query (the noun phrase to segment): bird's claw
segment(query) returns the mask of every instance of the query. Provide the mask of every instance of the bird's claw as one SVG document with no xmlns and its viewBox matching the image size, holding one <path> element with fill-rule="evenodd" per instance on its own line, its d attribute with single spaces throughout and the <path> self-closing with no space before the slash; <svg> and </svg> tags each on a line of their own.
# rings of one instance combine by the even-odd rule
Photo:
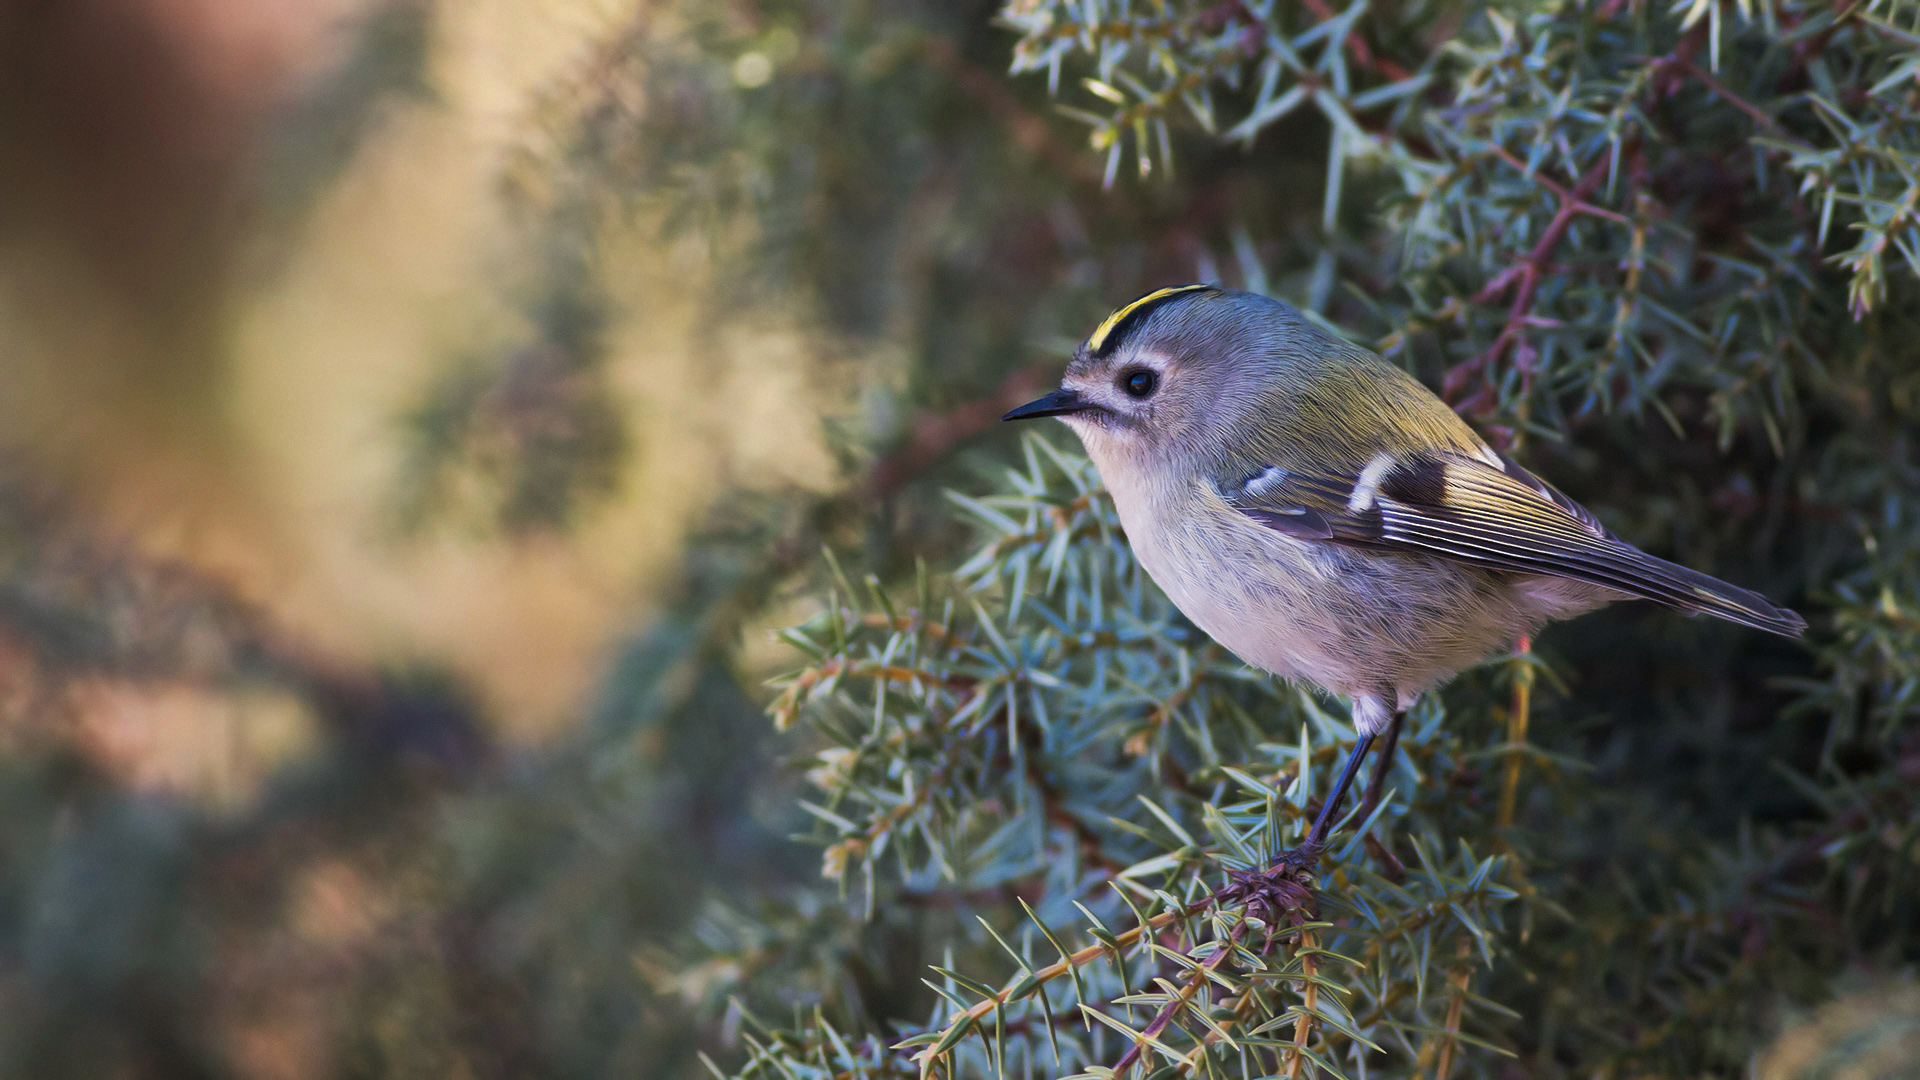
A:
<svg viewBox="0 0 1920 1080">
<path fill-rule="evenodd" d="M 1238 907 L 1260 918 L 1271 927 L 1284 922 L 1295 922 L 1316 917 L 1318 912 L 1318 895 L 1314 885 L 1314 872 L 1325 845 L 1308 843 L 1278 854 L 1262 869 L 1229 872 L 1229 882 L 1214 895 L 1218 905 Z"/>
<path fill-rule="evenodd" d="M 1310 878 L 1324 852 L 1325 845 L 1308 840 L 1304 842 L 1298 847 L 1282 851 L 1273 858 L 1269 865 L 1269 870 L 1285 866 L 1297 874 L 1303 874 Z"/>
</svg>

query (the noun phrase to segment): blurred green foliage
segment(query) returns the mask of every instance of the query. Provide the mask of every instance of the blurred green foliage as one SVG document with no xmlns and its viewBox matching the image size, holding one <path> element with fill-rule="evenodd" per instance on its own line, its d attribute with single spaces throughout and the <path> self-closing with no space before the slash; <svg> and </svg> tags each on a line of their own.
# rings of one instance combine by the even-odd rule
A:
<svg viewBox="0 0 1920 1080">
<path fill-rule="evenodd" d="M 520 540 L 574 529 L 618 486 L 633 440 L 611 384 L 607 327 L 665 301 L 621 293 L 610 249 L 637 226 L 718 268 L 698 319 L 715 328 L 774 309 L 810 327 L 823 371 L 859 386 L 859 412 L 835 425 L 844 481 L 834 492 L 717 490 L 666 603 L 618 647 L 576 732 L 534 755 L 498 749 L 462 689 L 432 671 L 338 672 L 303 655 L 212 580 L 90 541 L 24 482 L 0 492 L 0 653 L 10 680 L 0 887 L 0 1072 L 23 1075 L 230 1075 L 230 1019 L 306 987 L 343 1075 L 702 1075 L 789 1077 L 1135 1074 L 1733 1076 L 1790 1020 L 1863 975 L 1908 981 L 1920 951 L 1920 658 L 1920 343 L 1913 264 L 1920 261 L 1920 10 L 1905 2 L 1456 3 L 690 0 L 650 4 L 617 25 L 527 114 L 524 146 L 500 170 L 517 244 L 498 287 L 515 329 L 461 350 L 403 418 L 409 450 L 391 501 L 403 535 L 457 520 Z M 1203 903 L 1224 872 L 1291 838 L 1350 734 L 1342 706 L 1254 676 L 1181 619 L 1132 563 L 1095 476 L 1058 434 L 1017 442 L 991 428 L 1111 306 L 1150 287 L 1202 277 L 1276 294 L 1401 361 L 1635 543 L 1797 605 L 1814 619 L 1809 648 L 1630 608 L 1571 623 L 1422 702 L 1395 759 L 1370 845 L 1351 839 L 1329 857 L 1319 920 Z M 295 701 L 319 746 L 228 807 L 135 793 L 33 718 L 100 678 Z M 368 21 L 359 49 L 288 128 L 285 162 L 349 154 L 388 94 L 416 93 L 438 9 L 399 2 Z M 340 877 L 386 909 L 379 933 L 315 930 L 305 912 Z M 784 636 L 796 670 L 769 691 L 742 640 L 797 606 L 819 613 Z M 288 164 L 288 205 L 312 198 L 329 174 Z M 1803 1039 L 1766 1060 L 1818 1060 Z M 1823 1012 L 1806 1032 L 1856 1030 Z"/>
</svg>

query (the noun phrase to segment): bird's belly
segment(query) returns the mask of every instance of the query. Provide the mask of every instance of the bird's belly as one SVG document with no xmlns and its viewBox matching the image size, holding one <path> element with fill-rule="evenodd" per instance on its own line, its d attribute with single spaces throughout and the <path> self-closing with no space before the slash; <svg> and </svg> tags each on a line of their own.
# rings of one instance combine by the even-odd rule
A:
<svg viewBox="0 0 1920 1080">
<path fill-rule="evenodd" d="M 1159 544 L 1136 547 L 1136 553 L 1146 571 L 1188 619 L 1245 662 L 1286 678 L 1303 678 L 1326 685 L 1343 680 L 1327 678 L 1328 658 L 1313 642 L 1315 605 L 1306 587 L 1316 579 L 1324 580 L 1327 568 L 1301 543 L 1282 536 L 1275 539 L 1302 550 L 1276 553 L 1227 548 L 1170 530 Z"/>
<path fill-rule="evenodd" d="M 1154 539 L 1134 547 L 1144 569 L 1188 618 L 1243 661 L 1283 677 L 1301 679 L 1341 694 L 1378 694 L 1388 689 L 1408 698 L 1504 646 L 1528 627 L 1508 585 L 1485 572 L 1422 556 L 1383 553 L 1288 537 L 1237 515 L 1202 513 L 1162 515 L 1158 528 L 1127 531 Z"/>
</svg>

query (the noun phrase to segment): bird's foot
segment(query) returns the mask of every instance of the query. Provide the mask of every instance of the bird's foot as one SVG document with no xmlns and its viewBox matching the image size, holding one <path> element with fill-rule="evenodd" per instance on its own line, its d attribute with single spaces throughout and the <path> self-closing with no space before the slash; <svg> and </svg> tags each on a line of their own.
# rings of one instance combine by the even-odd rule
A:
<svg viewBox="0 0 1920 1080">
<path fill-rule="evenodd" d="M 1325 844 L 1308 839 L 1298 847 L 1282 851 L 1275 855 L 1268 868 L 1269 871 L 1284 867 L 1310 878 L 1325 850 Z"/>
<path fill-rule="evenodd" d="M 1296 848 L 1281 852 L 1264 868 L 1244 871 L 1229 871 L 1229 882 L 1214 894 L 1217 905 L 1237 907 L 1261 919 L 1270 927 L 1312 919 L 1318 915 L 1318 894 L 1314 886 L 1314 873 L 1325 845 L 1308 842 Z"/>
</svg>

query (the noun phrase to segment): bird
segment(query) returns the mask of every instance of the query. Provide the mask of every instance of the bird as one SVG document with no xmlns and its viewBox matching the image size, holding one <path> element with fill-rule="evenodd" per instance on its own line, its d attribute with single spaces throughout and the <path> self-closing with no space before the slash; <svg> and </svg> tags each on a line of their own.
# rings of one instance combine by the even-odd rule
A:
<svg viewBox="0 0 1920 1080">
<path fill-rule="evenodd" d="M 1547 625 L 1621 600 L 1640 599 L 1797 639 L 1806 620 L 1758 594 L 1642 552 L 1607 529 L 1592 513 L 1488 443 L 1446 403 L 1402 368 L 1325 330 L 1276 298 L 1204 283 L 1157 288 L 1111 312 L 1074 352 L 1057 390 L 1005 413 L 1006 422 L 1058 417 L 1078 435 L 1109 493 L 1138 564 L 1187 618 L 1248 665 L 1349 698 L 1357 739 L 1302 844 L 1272 856 L 1263 874 L 1311 874 L 1359 765 L 1384 731 L 1383 768 L 1407 710 L 1420 695 Z"/>
</svg>

